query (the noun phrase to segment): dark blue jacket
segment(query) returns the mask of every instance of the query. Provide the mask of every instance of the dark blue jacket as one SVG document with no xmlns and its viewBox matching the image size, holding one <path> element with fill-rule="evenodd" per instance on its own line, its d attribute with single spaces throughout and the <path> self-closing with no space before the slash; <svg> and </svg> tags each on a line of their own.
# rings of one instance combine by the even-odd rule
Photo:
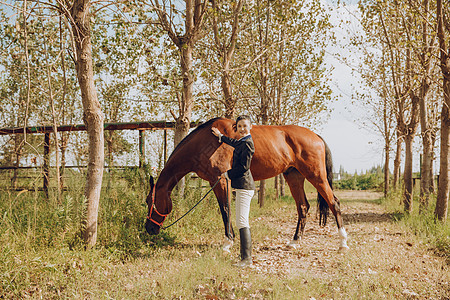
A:
<svg viewBox="0 0 450 300">
<path fill-rule="evenodd" d="M 232 168 L 226 172 L 231 181 L 231 186 L 236 189 L 255 190 L 255 184 L 251 173 L 250 168 L 252 157 L 255 151 L 254 144 L 251 135 L 248 135 L 238 140 L 230 138 L 226 136 L 221 136 L 221 141 L 233 147 L 234 149 L 233 153 L 233 157 Z"/>
</svg>

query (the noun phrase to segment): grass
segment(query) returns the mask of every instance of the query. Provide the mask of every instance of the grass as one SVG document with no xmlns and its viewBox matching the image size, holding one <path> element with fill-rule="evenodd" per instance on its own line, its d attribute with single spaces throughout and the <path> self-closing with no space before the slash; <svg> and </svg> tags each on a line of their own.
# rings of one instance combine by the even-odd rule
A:
<svg viewBox="0 0 450 300">
<path fill-rule="evenodd" d="M 189 215 L 178 224 L 156 237 L 149 236 L 143 228 L 147 207 L 145 203 L 145 176 L 130 170 L 123 179 L 115 178 L 113 187 L 102 192 L 99 216 L 99 228 L 97 248 L 85 252 L 79 237 L 81 223 L 86 205 L 83 195 L 83 178 L 74 176 L 67 183 L 71 188 L 58 203 L 53 194 L 47 201 L 41 192 L 15 192 L 1 191 L 0 196 L 0 298 L 16 299 L 31 298 L 58 299 L 238 299 L 250 298 L 263 299 L 353 298 L 365 295 L 370 299 L 398 297 L 393 291 L 402 289 L 402 278 L 394 276 L 390 269 L 380 268 L 375 276 L 367 276 L 355 271 L 383 264 L 371 251 L 362 253 L 356 251 L 336 258 L 330 272 L 341 272 L 342 280 L 321 279 L 304 272 L 289 276 L 260 273 L 250 270 L 236 270 L 230 263 L 238 256 L 239 246 L 234 246 L 230 255 L 224 256 L 220 248 L 223 240 L 223 226 L 215 197 L 211 195 Z M 427 218 L 419 220 L 411 216 L 398 220 L 405 231 L 411 230 L 437 249 L 448 249 L 448 225 L 441 227 Z M 274 202 L 274 193 L 270 182 L 264 209 L 257 209 L 257 201 L 252 202 L 251 218 L 276 217 L 279 210 L 295 211 L 295 204 L 290 195 Z M 174 197 L 174 211 L 165 222 L 169 224 L 190 208 L 208 190 L 200 187 L 201 181 L 188 181 L 185 200 Z M 274 240 L 279 234 L 270 223 L 256 222 L 254 226 L 254 240 L 261 240 L 266 237 Z M 389 201 L 384 201 L 385 207 L 392 207 Z M 300 252 L 293 252 L 297 256 L 307 255 Z"/>
<path fill-rule="evenodd" d="M 435 219 L 434 214 L 436 200 L 435 195 L 431 195 L 429 202 L 429 206 L 423 211 L 419 211 L 419 206 L 418 191 L 415 192 L 415 196 L 413 198 L 413 209 L 411 214 L 407 214 L 403 212 L 402 195 L 400 191 L 390 194 L 386 199 L 382 200 L 386 210 L 392 213 L 395 217 L 397 224 L 406 228 L 422 240 L 429 244 L 432 249 L 439 255 L 444 257 L 450 265 L 450 218 L 447 218 L 446 222 L 441 222 Z"/>
</svg>

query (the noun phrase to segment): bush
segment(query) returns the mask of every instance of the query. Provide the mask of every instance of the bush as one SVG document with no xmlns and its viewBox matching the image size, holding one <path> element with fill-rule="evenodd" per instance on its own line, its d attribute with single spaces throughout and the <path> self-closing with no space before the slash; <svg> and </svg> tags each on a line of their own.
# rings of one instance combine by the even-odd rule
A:
<svg viewBox="0 0 450 300">
<path fill-rule="evenodd" d="M 384 176 L 382 167 L 375 167 L 368 171 L 364 174 L 358 175 L 357 173 L 353 174 L 350 174 L 341 170 L 340 174 L 341 178 L 340 180 L 335 182 L 334 185 L 335 188 L 345 190 L 366 190 L 381 189 L 384 181 Z"/>
</svg>

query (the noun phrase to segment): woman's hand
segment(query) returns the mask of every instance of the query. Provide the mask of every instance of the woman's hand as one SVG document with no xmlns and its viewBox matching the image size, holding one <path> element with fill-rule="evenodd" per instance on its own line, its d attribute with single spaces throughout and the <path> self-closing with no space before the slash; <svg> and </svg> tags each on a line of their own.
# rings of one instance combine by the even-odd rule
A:
<svg viewBox="0 0 450 300">
<path fill-rule="evenodd" d="M 213 134 L 217 137 L 218 137 L 222 134 L 221 133 L 216 127 L 212 127 L 211 129 Z"/>
</svg>

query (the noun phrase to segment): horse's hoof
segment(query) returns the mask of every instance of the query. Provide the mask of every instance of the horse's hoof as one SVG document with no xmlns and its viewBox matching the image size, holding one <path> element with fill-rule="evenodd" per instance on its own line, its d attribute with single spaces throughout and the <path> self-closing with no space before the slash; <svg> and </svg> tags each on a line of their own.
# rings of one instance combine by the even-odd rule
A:
<svg viewBox="0 0 450 300">
<path fill-rule="evenodd" d="M 226 239 L 224 242 L 222 249 L 225 254 L 231 253 L 230 252 L 230 250 L 233 245 L 233 241 L 229 239 Z"/>
<path fill-rule="evenodd" d="M 349 247 L 347 246 L 340 246 L 338 252 L 341 253 L 345 253 L 349 251 Z"/>
<path fill-rule="evenodd" d="M 286 246 L 287 248 L 292 249 L 297 249 L 298 247 L 298 241 L 293 240 L 289 242 Z"/>
</svg>

